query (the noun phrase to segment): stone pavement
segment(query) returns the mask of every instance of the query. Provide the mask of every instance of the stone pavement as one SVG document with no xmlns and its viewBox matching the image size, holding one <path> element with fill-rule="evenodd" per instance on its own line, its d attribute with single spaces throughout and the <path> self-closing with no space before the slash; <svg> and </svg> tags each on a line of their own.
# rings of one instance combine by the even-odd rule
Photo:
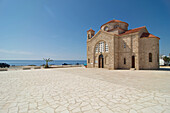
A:
<svg viewBox="0 0 170 113">
<path fill-rule="evenodd" d="M 71 68 L 65 68 L 63 69 L 55 69 L 18 71 L 0 72 L 0 113 L 170 113 L 170 93 L 154 88 L 154 86 L 145 83 L 145 79 L 137 79 L 137 75 L 139 78 L 143 77 L 141 72 L 148 73 L 153 73 L 153 75 L 149 78 L 151 83 L 153 77 L 153 84 L 154 84 L 163 88 L 165 86 L 165 90 L 169 88 L 170 72 L 140 71 L 126 71 L 122 70 L 118 71 L 113 71 L 102 69 Z M 127 83 L 124 85 L 120 82 L 125 80 L 128 78 L 133 79 L 139 81 L 132 83 Z M 156 75 L 156 73 L 162 73 L 162 77 Z M 142 83 L 149 86 L 142 87 Z M 113 76 L 116 74 L 121 74 L 119 79 L 119 75 Z M 126 82 L 131 82 L 127 80 Z M 112 81 L 117 80 L 114 82 Z"/>
</svg>

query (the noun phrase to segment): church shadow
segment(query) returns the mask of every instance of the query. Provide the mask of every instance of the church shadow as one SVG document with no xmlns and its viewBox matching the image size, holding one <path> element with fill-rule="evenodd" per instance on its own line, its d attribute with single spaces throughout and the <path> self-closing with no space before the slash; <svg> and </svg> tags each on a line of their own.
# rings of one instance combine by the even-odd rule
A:
<svg viewBox="0 0 170 113">
<path fill-rule="evenodd" d="M 170 71 L 170 68 L 159 68 L 161 69 L 157 70 L 158 71 Z"/>
</svg>

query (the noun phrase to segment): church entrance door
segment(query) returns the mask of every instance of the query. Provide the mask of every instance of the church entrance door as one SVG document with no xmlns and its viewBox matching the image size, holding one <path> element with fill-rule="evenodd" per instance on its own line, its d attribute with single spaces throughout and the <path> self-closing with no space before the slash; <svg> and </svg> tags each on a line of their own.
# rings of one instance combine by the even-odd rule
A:
<svg viewBox="0 0 170 113">
<path fill-rule="evenodd" d="M 104 59 L 102 54 L 100 55 L 99 56 L 99 68 L 104 68 L 104 62 L 103 64 Z"/>
<path fill-rule="evenodd" d="M 132 68 L 135 68 L 135 56 L 132 56 Z"/>
</svg>

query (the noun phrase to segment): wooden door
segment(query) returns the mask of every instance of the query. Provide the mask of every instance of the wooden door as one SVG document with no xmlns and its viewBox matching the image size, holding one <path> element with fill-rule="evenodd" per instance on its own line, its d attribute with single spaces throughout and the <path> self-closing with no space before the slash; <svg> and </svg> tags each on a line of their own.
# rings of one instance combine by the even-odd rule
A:
<svg viewBox="0 0 170 113">
<path fill-rule="evenodd" d="M 103 64 L 104 59 L 103 61 L 103 55 L 100 55 L 99 58 L 99 68 L 104 68 L 104 62 Z"/>
<path fill-rule="evenodd" d="M 132 68 L 135 68 L 135 56 L 132 56 Z"/>
</svg>

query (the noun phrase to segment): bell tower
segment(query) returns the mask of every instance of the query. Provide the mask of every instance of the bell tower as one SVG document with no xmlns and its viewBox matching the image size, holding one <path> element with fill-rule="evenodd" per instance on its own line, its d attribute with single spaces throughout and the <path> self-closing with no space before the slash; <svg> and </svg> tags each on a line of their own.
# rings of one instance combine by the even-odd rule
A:
<svg viewBox="0 0 170 113">
<path fill-rule="evenodd" d="M 91 27 L 87 32 L 87 40 L 91 39 L 95 34 L 95 32 Z"/>
</svg>

